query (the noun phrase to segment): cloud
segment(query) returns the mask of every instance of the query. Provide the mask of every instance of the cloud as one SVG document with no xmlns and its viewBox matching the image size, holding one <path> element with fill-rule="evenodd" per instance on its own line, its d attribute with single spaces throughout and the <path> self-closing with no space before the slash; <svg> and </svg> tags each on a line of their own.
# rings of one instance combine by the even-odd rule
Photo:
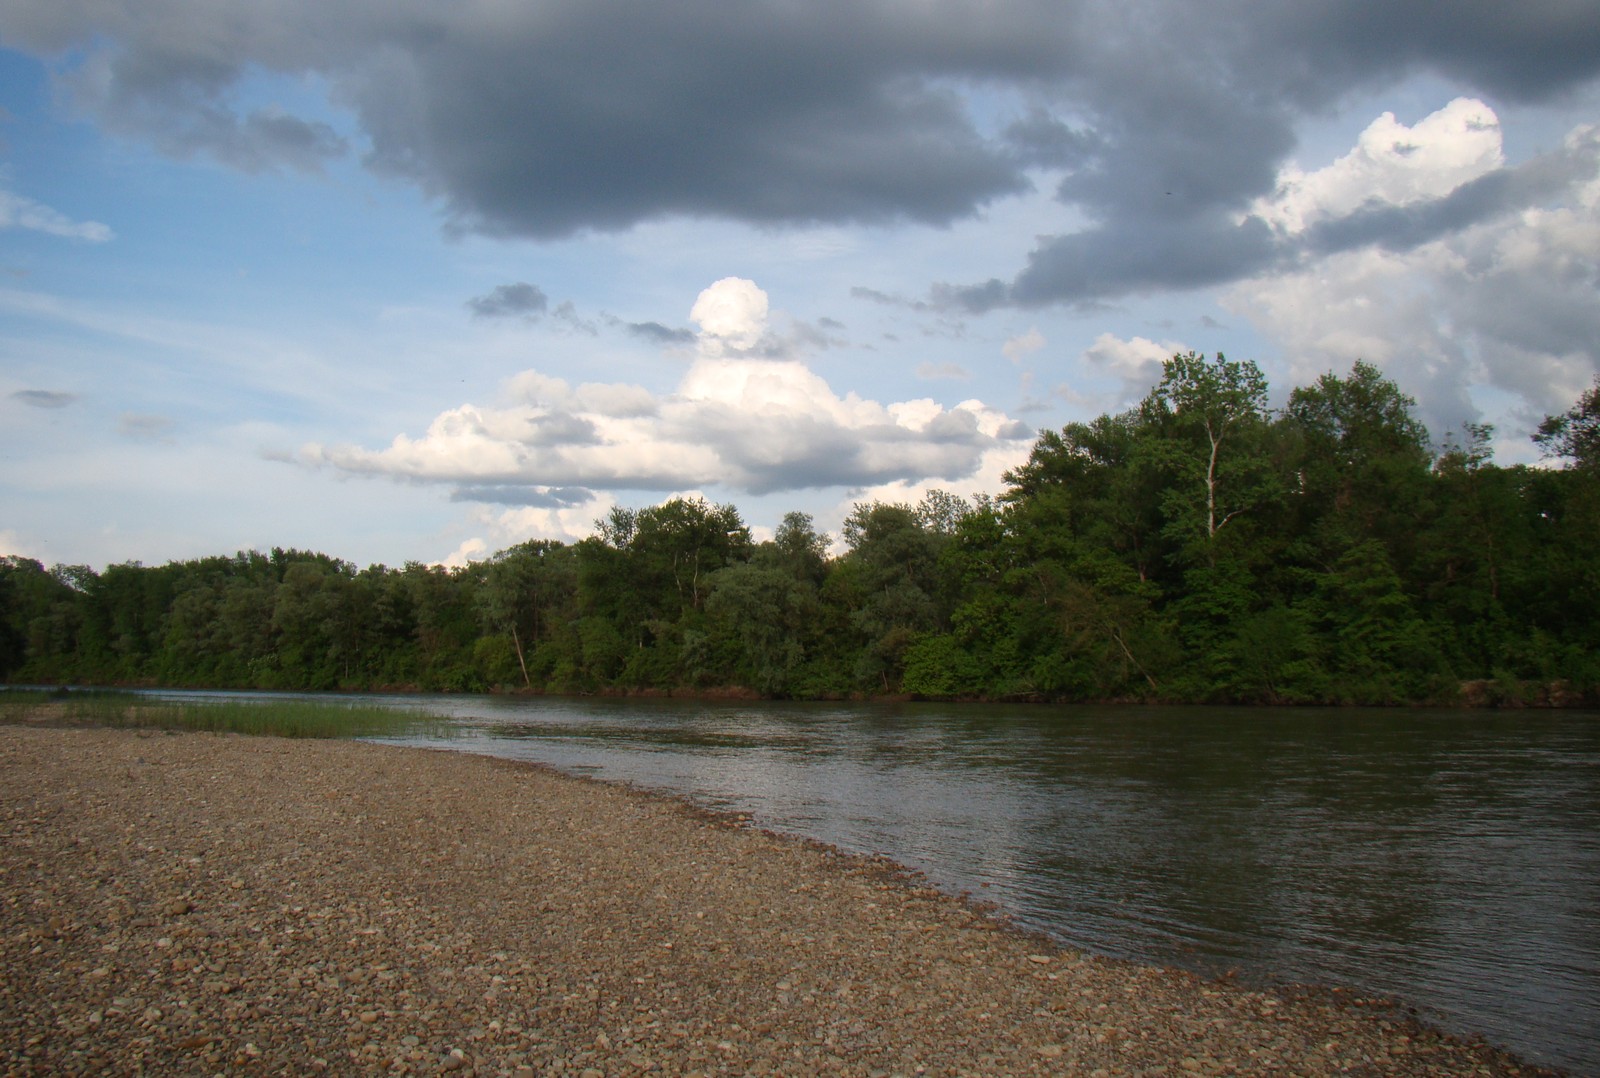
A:
<svg viewBox="0 0 1600 1078">
<path fill-rule="evenodd" d="M 1226 292 L 1224 303 L 1280 342 L 1297 383 L 1362 358 L 1377 365 L 1420 400 L 1423 419 L 1438 437 L 1482 416 L 1471 392 L 1475 387 L 1497 390 L 1511 399 L 1510 413 L 1499 417 L 1526 431 L 1542 416 L 1567 407 L 1600 370 L 1600 154 L 1600 132 L 1586 126 L 1572 131 L 1561 148 L 1516 170 L 1517 182 L 1539 189 L 1538 199 L 1513 195 L 1502 212 L 1484 215 L 1467 227 L 1421 234 L 1415 243 L 1357 245 L 1308 260 L 1300 270 L 1242 281 Z M 1455 188 L 1445 199 L 1411 203 L 1437 206 L 1484 179 L 1508 174 L 1499 169 Z M 1303 226 L 1310 235 L 1319 227 L 1312 219 Z"/>
<path fill-rule="evenodd" d="M 931 294 L 936 305 L 979 313 L 1002 307 L 1036 308 L 1065 303 L 1085 308 L 1133 295 L 1190 290 L 1227 283 L 1272 265 L 1280 253 L 1270 229 L 1258 217 L 1237 221 L 1227 214 L 1216 212 L 1201 217 L 1175 221 L 1151 218 L 1044 239 L 1029 255 L 1025 267 L 1011 283 L 995 279 L 976 285 L 938 285 Z"/>
<path fill-rule="evenodd" d="M 207 155 L 241 169 L 317 169 L 358 145 L 368 168 L 410 181 L 437 201 L 451 229 L 492 235 L 551 238 L 669 218 L 733 220 L 758 225 L 953 223 L 1044 182 L 1090 223 L 1085 238 L 1036 255 L 1042 265 L 1010 297 L 1014 303 L 1073 302 L 1086 294 L 1068 256 L 1104 254 L 1146 239 L 1192 263 L 1160 273 L 1150 263 L 1120 267 L 1121 289 L 1206 278 L 1197 239 L 1219 237 L 1229 216 L 1272 193 L 1274 178 L 1295 145 L 1296 124 L 1360 92 L 1421 73 L 1514 103 L 1550 100 L 1600 75 L 1600 21 L 1585 3 L 1456 3 L 1444 19 L 1429 0 L 1225 1 L 1202 10 L 1177 0 L 1125 5 L 1012 0 L 828 0 L 806 5 L 653 4 L 640 0 L 554 0 L 539 4 L 397 4 L 387 0 L 348 0 L 334 9 L 313 0 L 172 0 L 136 8 L 78 0 L 13 0 L 0 18 L 7 45 L 51 58 L 77 106 L 106 126 L 178 156 Z M 272 80 L 325 87 L 334 118 L 255 103 Z M 1245 234 L 1229 250 L 1235 266 L 1258 240 Z"/>
<path fill-rule="evenodd" d="M 1031 328 L 1026 333 L 1006 340 L 1002 346 L 1002 354 L 1013 363 L 1018 363 L 1025 356 L 1041 349 L 1047 344 L 1046 340 L 1037 328 Z"/>
<path fill-rule="evenodd" d="M 15 228 L 40 232 L 50 235 L 99 243 L 111 240 L 115 236 L 109 227 L 98 222 L 78 222 L 37 201 L 0 189 L 0 229 Z"/>
<path fill-rule="evenodd" d="M 1324 168 L 1306 174 L 1292 161 L 1280 171 L 1274 194 L 1254 201 L 1249 212 L 1285 233 L 1302 233 L 1312 222 L 1346 216 L 1372 203 L 1402 206 L 1446 196 L 1459 187 L 1505 165 L 1499 119 L 1490 107 L 1476 99 L 1458 98 L 1410 128 L 1400 123 L 1387 111 L 1365 129 L 1352 150 Z"/>
<path fill-rule="evenodd" d="M 545 488 L 516 484 L 460 487 L 451 492 L 450 501 L 509 505 L 542 508 L 558 508 L 584 504 L 594 500 L 594 492 L 583 487 Z"/>
<path fill-rule="evenodd" d="M 927 301 L 892 294 L 864 286 L 854 286 L 849 290 L 852 297 L 882 306 L 904 308 L 919 311 L 930 311 L 935 309 L 935 305 Z"/>
<path fill-rule="evenodd" d="M 674 393 L 658 400 L 629 385 L 586 384 L 573 387 L 530 370 L 507 387 L 518 401 L 505 407 L 460 406 L 438 416 L 421 437 L 399 436 L 384 450 L 307 445 L 300 459 L 354 474 L 375 475 L 454 486 L 458 496 L 505 502 L 507 490 L 523 501 L 552 498 L 555 489 L 666 491 L 714 485 L 753 495 L 934 477 L 955 479 L 972 473 L 987 448 L 1031 436 L 1027 430 L 975 399 L 947 408 L 927 399 L 883 404 L 837 393 L 799 362 L 702 357 L 693 364 Z"/>
<path fill-rule="evenodd" d="M 69 99 L 80 109 L 93 113 L 108 131 L 147 140 L 161 152 L 179 159 L 206 157 L 248 173 L 289 170 L 320 175 L 326 164 L 348 153 L 349 143 L 326 122 L 294 116 L 275 104 L 247 110 L 238 104 L 238 84 L 249 74 L 251 45 L 227 39 L 251 28 L 238 22 L 226 28 L 211 25 L 211 12 L 183 11 L 179 3 L 144 28 L 122 27 L 124 46 L 91 50 L 59 77 Z M 168 35 L 165 41 L 149 40 L 156 34 Z"/>
<path fill-rule="evenodd" d="M 696 336 L 693 330 L 669 327 L 657 322 L 620 323 L 628 334 L 651 343 L 663 346 L 672 346 L 689 344 L 695 342 Z"/>
<path fill-rule="evenodd" d="M 1140 398 L 1161 379 L 1163 363 L 1174 355 L 1188 351 L 1183 344 L 1173 341 L 1156 342 L 1141 336 L 1123 340 L 1109 333 L 1101 333 L 1082 355 L 1082 359 L 1092 367 L 1114 375 L 1123 383 L 1117 404 L 1127 404 Z"/>
<path fill-rule="evenodd" d="M 1267 194 L 1233 211 L 1218 206 L 1188 214 L 1153 213 L 1041 239 L 1014 280 L 934 286 L 931 300 L 940 307 L 981 312 L 1003 307 L 1033 308 L 1062 302 L 1086 308 L 1128 296 L 1199 289 L 1292 270 L 1315 258 L 1370 247 L 1404 250 L 1545 204 L 1593 174 L 1600 159 L 1600 135 L 1577 133 L 1559 148 L 1512 167 L 1505 166 L 1498 117 L 1481 101 L 1459 98 L 1411 128 L 1385 114 L 1368 127 L 1353 150 L 1325 168 L 1308 174 L 1289 162 Z"/>
<path fill-rule="evenodd" d="M 166 416 L 132 413 L 125 413 L 119 419 L 119 433 L 124 437 L 135 441 L 156 442 L 171 442 L 170 436 L 175 427 L 175 422 Z"/>
<path fill-rule="evenodd" d="M 482 560 L 482 556 L 488 553 L 488 545 L 482 538 L 474 537 L 463 541 L 455 550 L 436 564 L 445 568 L 464 568 L 475 561 Z"/>
<path fill-rule="evenodd" d="M 474 511 L 473 519 L 488 535 L 496 550 L 533 538 L 551 539 L 570 543 L 594 534 L 596 520 L 605 518 L 618 501 L 608 493 L 596 492 L 587 500 L 560 507 L 525 507 L 496 510 L 481 505 Z"/>
<path fill-rule="evenodd" d="M 701 349 L 707 355 L 746 354 L 757 351 L 766 335 L 769 306 L 767 294 L 752 281 L 729 276 L 716 282 L 700 293 L 690 312 L 690 319 L 701 328 Z"/>
<path fill-rule="evenodd" d="M 690 316 L 701 327 L 695 359 L 672 394 L 658 396 L 639 386 L 613 383 L 572 384 L 532 369 L 509 379 L 501 407 L 463 405 L 440 414 L 420 437 L 399 434 L 386 449 L 307 445 L 299 459 L 351 473 L 453 486 L 455 499 L 553 509 L 591 498 L 596 491 L 668 491 L 715 486 L 752 494 L 970 476 L 990 449 L 1032 437 L 1028 428 L 974 399 L 948 408 L 928 398 L 880 405 L 851 393 L 841 396 L 800 361 L 748 356 L 773 350 L 767 294 L 749 280 L 725 277 L 699 293 Z"/>
<path fill-rule="evenodd" d="M 12 399 L 29 406 L 44 409 L 63 409 L 77 402 L 80 398 L 78 394 L 67 392 L 40 390 L 22 390 L 11 393 Z"/>
<path fill-rule="evenodd" d="M 938 380 L 942 379 L 957 380 L 970 380 L 972 376 L 969 371 L 955 363 L 936 364 L 925 362 L 917 366 L 917 377 L 927 380 Z"/>
<path fill-rule="evenodd" d="M 467 304 L 476 318 L 536 317 L 548 310 L 549 300 L 545 293 L 537 286 L 524 282 L 496 286 L 490 293 L 469 300 Z"/>
<path fill-rule="evenodd" d="M 33 550 L 31 544 L 25 542 L 14 529 L 0 529 L 0 557 L 36 558 L 40 556 Z"/>
</svg>

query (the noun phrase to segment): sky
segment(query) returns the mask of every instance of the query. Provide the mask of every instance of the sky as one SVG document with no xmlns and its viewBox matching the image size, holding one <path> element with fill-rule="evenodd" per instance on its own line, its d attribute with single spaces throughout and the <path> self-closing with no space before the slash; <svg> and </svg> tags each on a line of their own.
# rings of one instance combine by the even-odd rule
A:
<svg viewBox="0 0 1600 1078">
<path fill-rule="evenodd" d="M 529 538 L 580 539 L 611 509 L 686 495 L 736 505 L 759 539 L 796 509 L 834 535 L 855 502 L 999 492 L 1040 431 L 1130 407 L 1159 379 L 1161 359 L 1188 349 L 1260 364 L 1280 405 L 1293 388 L 1366 359 L 1410 394 L 1437 442 L 1472 422 L 1494 424 L 1497 460 L 1531 464 L 1538 420 L 1567 409 L 1600 373 L 1600 11 L 1597 0 L 1298 0 L 806 0 L 4 0 L 0 5 L 0 553 L 97 568 L 284 547 L 315 550 L 359 564 L 466 564 Z"/>
</svg>

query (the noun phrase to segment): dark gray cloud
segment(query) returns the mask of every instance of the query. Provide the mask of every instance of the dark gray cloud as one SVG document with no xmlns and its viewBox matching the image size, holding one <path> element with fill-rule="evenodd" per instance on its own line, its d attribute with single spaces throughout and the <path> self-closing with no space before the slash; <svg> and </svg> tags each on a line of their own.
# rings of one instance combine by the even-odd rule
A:
<svg viewBox="0 0 1600 1078">
<path fill-rule="evenodd" d="M 517 484 L 462 486 L 453 490 L 450 495 L 451 502 L 469 502 L 537 508 L 566 508 L 591 502 L 595 496 L 593 491 L 583 487 L 545 487 Z"/>
<path fill-rule="evenodd" d="M 536 317 L 548 310 L 549 300 L 545 293 L 537 286 L 524 282 L 496 286 L 490 293 L 468 300 L 467 305 L 478 318 Z"/>
<path fill-rule="evenodd" d="M 1322 70 L 1303 69 L 1299 80 L 1311 91 L 1331 78 L 1344 84 L 1406 70 L 1432 70 L 1465 83 L 1484 93 L 1511 100 L 1539 102 L 1600 74 L 1600 12 L 1587 0 L 1539 0 L 1510 7 L 1495 0 L 1459 0 L 1447 7 L 1411 0 L 1323 0 L 1317 3 L 1249 4 L 1254 19 L 1249 37 L 1268 63 L 1304 65 L 1307 59 L 1317 59 Z"/>
<path fill-rule="evenodd" d="M 63 409 L 75 403 L 80 399 L 78 394 L 67 392 L 40 390 L 20 390 L 12 393 L 11 398 L 23 404 L 42 409 Z"/>
<path fill-rule="evenodd" d="M 1062 168 L 1077 168 L 1090 159 L 1100 147 L 1100 139 L 1094 133 L 1073 128 L 1042 107 L 1034 106 L 1022 117 L 1007 126 L 1003 135 L 1020 161 L 1026 164 Z"/>
<path fill-rule="evenodd" d="M 579 0 L 483 5 L 367 0 L 171 0 L 135 8 L 80 0 L 11 0 L 0 13 L 0 38 L 56 58 L 78 104 L 109 125 L 178 155 L 208 154 L 241 168 L 313 168 L 347 150 L 346 138 L 321 118 L 252 106 L 241 88 L 255 72 L 319 77 L 354 118 L 369 167 L 411 181 L 437 199 L 450 229 L 501 236 L 556 237 L 668 217 L 716 218 L 763 224 L 954 222 L 1039 181 L 1041 168 L 1089 222 L 1084 233 L 1043 243 L 1014 281 L 983 293 L 983 302 L 1065 303 L 1218 279 L 1263 263 L 1262 238 L 1250 228 L 1229 232 L 1232 217 L 1270 189 L 1302 122 L 1349 97 L 1418 74 L 1442 75 L 1463 91 L 1523 102 L 1556 97 L 1600 76 L 1600 8 L 1577 0 L 1465 0 L 1442 8 L 1431 0 L 1221 0 L 1208 6 L 1170 0 L 1110 4 L 1076 0 L 819 0 L 801 5 Z M 1010 117 L 975 102 L 1014 101 Z M 1094 261 L 1111 258 L 1105 283 Z"/>
<path fill-rule="evenodd" d="M 979 312 L 1001 307 L 1035 307 L 1064 302 L 1087 307 L 1131 294 L 1190 289 L 1223 284 L 1296 264 L 1308 256 L 1321 256 L 1373 246 L 1403 252 L 1476 225 L 1570 197 L 1574 187 L 1600 173 L 1600 135 L 1590 134 L 1515 167 L 1497 169 L 1460 185 L 1444 196 L 1401 204 L 1374 201 L 1343 215 L 1313 223 L 1302 236 L 1278 233 L 1258 217 L 1216 212 L 1168 219 L 1157 215 L 1093 227 L 1070 235 L 1043 238 L 1014 280 L 935 286 L 931 297 L 937 306 Z"/>
<path fill-rule="evenodd" d="M 1279 256 L 1279 246 L 1269 226 L 1255 217 L 1238 224 L 1217 214 L 1176 223 L 1157 220 L 1128 224 L 1119 229 L 1102 227 L 1044 240 L 1029 257 L 1026 267 L 1011 283 L 994 279 L 977 285 L 936 287 L 933 298 L 941 305 L 978 312 L 1005 306 L 1036 307 L 1065 302 L 1086 306 L 1131 294 L 1163 290 L 1182 290 L 1223 283 L 1260 271 Z"/>
<path fill-rule="evenodd" d="M 82 107 L 92 110 L 111 131 L 149 139 L 162 153 L 181 158 L 207 156 L 249 173 L 285 168 L 317 174 L 330 161 L 348 153 L 349 143 L 327 123 L 293 116 L 276 107 L 242 110 L 231 105 L 228 90 L 240 71 L 219 60 L 206 61 L 188 55 L 130 50 L 98 55 L 63 79 L 71 97 Z"/>
<path fill-rule="evenodd" d="M 691 344 L 697 339 L 695 332 L 686 328 L 673 328 L 654 321 L 641 322 L 620 323 L 628 334 L 651 343 L 663 346 L 675 346 Z"/>
</svg>

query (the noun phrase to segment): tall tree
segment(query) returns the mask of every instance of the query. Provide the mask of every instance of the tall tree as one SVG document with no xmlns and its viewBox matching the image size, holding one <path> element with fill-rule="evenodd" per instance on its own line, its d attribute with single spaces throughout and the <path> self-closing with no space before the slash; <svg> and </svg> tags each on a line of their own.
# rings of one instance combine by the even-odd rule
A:
<svg viewBox="0 0 1600 1078">
<path fill-rule="evenodd" d="M 1259 438 L 1266 426 L 1267 379 L 1252 361 L 1233 362 L 1218 353 L 1214 362 L 1193 351 L 1175 355 L 1164 363 L 1162 378 L 1142 406 L 1145 414 L 1165 435 L 1158 444 L 1160 462 L 1176 471 L 1180 484 L 1169 501 L 1169 517 L 1182 528 L 1191 529 L 1196 519 L 1205 539 L 1212 540 L 1229 522 L 1271 500 L 1277 492 L 1269 461 L 1259 447 Z M 1198 498 L 1185 493 L 1185 488 L 1195 491 Z M 1198 515 L 1190 507 L 1198 504 Z"/>
</svg>

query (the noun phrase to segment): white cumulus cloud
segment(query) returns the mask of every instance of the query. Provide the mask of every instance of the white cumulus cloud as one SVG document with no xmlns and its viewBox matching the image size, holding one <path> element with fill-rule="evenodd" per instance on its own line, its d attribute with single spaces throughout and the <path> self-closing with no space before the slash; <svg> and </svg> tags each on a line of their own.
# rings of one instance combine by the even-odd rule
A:
<svg viewBox="0 0 1600 1078">
<path fill-rule="evenodd" d="M 1505 165 L 1500 124 L 1494 110 L 1479 100 L 1459 97 L 1409 128 L 1386 111 L 1362 132 L 1355 147 L 1328 166 L 1307 173 L 1292 163 L 1280 171 L 1274 195 L 1256 201 L 1250 212 L 1285 232 L 1299 233 L 1318 220 L 1343 216 L 1374 202 L 1401 206 L 1447 195 L 1457 187 Z"/>
<path fill-rule="evenodd" d="M 701 328 L 700 347 L 705 354 L 748 353 L 759 347 L 766 333 L 769 308 L 768 295 L 752 281 L 735 277 L 728 277 L 715 282 L 700 293 L 690 312 L 690 319 Z"/>
<path fill-rule="evenodd" d="M 765 328 L 766 298 L 751 282 L 728 278 L 704 291 L 695 305 L 694 317 L 711 343 L 690 366 L 673 392 L 657 396 L 634 384 L 568 383 L 530 369 L 506 383 L 505 401 L 493 406 L 466 404 L 441 412 L 418 437 L 403 433 L 382 449 L 311 444 L 301 450 L 301 460 L 351 473 L 454 486 L 462 499 L 534 506 L 552 513 L 552 491 L 570 505 L 573 491 L 674 491 L 707 486 L 753 495 L 935 479 L 953 482 L 975 474 L 988 451 L 1032 439 L 1028 428 L 974 398 L 949 407 L 927 398 L 885 404 L 835 390 L 802 362 L 719 355 L 724 344 L 745 348 L 760 340 Z"/>
<path fill-rule="evenodd" d="M 1124 339 L 1102 332 L 1082 354 L 1082 358 L 1090 367 L 1104 371 L 1118 378 L 1122 384 L 1117 404 L 1124 405 L 1142 397 L 1161 377 L 1163 363 L 1175 354 L 1188 351 L 1183 344 L 1173 341 L 1154 341 L 1141 336 Z"/>
</svg>

